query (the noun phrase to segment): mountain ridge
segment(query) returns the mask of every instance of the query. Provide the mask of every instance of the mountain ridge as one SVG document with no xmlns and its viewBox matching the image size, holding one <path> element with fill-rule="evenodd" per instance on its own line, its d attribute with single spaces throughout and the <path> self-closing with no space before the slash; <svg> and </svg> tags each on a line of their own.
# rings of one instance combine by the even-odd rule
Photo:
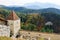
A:
<svg viewBox="0 0 60 40">
<path fill-rule="evenodd" d="M 27 13 L 43 13 L 46 12 L 44 13 L 49 12 L 60 14 L 60 9 L 54 8 L 50 8 L 38 9 L 30 9 L 23 7 L 10 7 L 2 5 L 0 5 L 0 9 L 1 8 L 9 10 L 13 10 L 18 12 Z"/>
<path fill-rule="evenodd" d="M 44 3 L 34 2 L 35 3 L 30 3 L 24 4 L 24 7 L 32 9 L 39 9 L 50 8 L 55 8 L 60 9 L 60 6 L 55 4 L 48 3 Z"/>
</svg>

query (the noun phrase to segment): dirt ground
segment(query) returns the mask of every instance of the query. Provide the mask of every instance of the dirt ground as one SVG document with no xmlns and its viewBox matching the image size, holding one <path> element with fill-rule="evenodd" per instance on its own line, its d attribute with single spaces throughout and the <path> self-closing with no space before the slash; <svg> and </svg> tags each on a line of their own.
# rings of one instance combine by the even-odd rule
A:
<svg viewBox="0 0 60 40">
<path fill-rule="evenodd" d="M 50 33 L 44 33 L 38 32 L 26 31 L 20 31 L 20 33 L 28 35 L 25 33 L 30 33 L 30 36 L 38 35 L 39 33 L 40 37 L 50 38 L 50 40 L 60 40 L 60 34 Z"/>
</svg>

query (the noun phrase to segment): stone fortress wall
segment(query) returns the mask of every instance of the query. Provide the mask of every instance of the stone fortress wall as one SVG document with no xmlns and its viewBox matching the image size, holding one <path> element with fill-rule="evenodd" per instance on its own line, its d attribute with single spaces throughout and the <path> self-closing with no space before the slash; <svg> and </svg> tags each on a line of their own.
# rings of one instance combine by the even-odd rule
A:
<svg viewBox="0 0 60 40">
<path fill-rule="evenodd" d="M 10 37 L 10 27 L 5 25 L 0 25 L 0 36 L 5 36 Z"/>
</svg>

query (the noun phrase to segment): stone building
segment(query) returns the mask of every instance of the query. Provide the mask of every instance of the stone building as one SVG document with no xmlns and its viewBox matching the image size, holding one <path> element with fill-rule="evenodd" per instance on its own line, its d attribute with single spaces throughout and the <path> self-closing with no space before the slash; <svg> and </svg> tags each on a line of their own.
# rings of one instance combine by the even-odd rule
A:
<svg viewBox="0 0 60 40">
<path fill-rule="evenodd" d="M 10 36 L 10 33 L 12 33 L 12 36 L 16 37 L 16 35 L 17 35 L 20 28 L 20 19 L 16 14 L 14 11 L 10 11 L 12 12 L 8 15 L 6 20 L 1 18 L 0 19 L 0 35 L 3 36 L 3 35 L 6 36 Z M 1 33 L 1 31 L 2 31 L 2 32 Z"/>
<path fill-rule="evenodd" d="M 3 18 L 0 17 L 0 36 L 8 36 L 9 38 L 10 34 L 10 28 L 7 24 L 7 21 Z"/>
</svg>

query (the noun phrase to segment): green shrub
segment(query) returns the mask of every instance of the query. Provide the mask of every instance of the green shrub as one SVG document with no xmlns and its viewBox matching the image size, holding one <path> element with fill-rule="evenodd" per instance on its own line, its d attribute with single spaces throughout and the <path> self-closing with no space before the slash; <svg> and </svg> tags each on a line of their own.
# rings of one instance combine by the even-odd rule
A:
<svg viewBox="0 0 60 40">
<path fill-rule="evenodd" d="M 44 32 L 53 33 L 55 31 L 48 26 L 45 26 L 39 31 Z"/>
</svg>

